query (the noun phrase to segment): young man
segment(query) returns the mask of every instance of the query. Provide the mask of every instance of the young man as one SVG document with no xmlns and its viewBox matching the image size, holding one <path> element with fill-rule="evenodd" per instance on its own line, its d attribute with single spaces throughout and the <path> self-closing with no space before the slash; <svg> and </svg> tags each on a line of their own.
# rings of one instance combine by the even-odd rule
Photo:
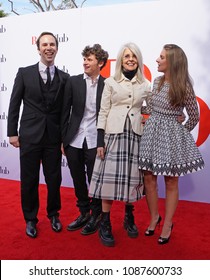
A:
<svg viewBox="0 0 210 280">
<path fill-rule="evenodd" d="M 101 210 L 101 200 L 89 198 L 87 181 L 90 183 L 96 155 L 97 145 L 97 129 L 96 125 L 98 113 L 100 108 L 101 97 L 104 85 L 104 78 L 100 75 L 100 71 L 106 64 L 108 57 L 108 53 L 102 49 L 98 43 L 92 46 L 94 47 L 86 46 L 82 52 L 83 60 L 84 74 L 70 77 L 65 87 L 63 111 L 62 114 L 62 125 L 63 153 L 66 155 L 68 164 L 73 181 L 75 190 L 75 194 L 77 198 L 77 207 L 79 208 L 80 214 L 73 222 L 68 225 L 67 229 L 71 231 L 79 229 L 83 227 L 81 234 L 86 235 L 96 232 L 100 220 Z"/>
<path fill-rule="evenodd" d="M 58 39 L 50 32 L 44 32 L 37 38 L 37 48 L 41 59 L 37 64 L 19 69 L 15 81 L 10 101 L 8 117 L 8 133 L 10 144 L 20 149 L 21 197 L 22 209 L 26 225 L 26 234 L 34 239 L 37 235 L 37 230 L 36 225 L 38 221 L 39 197 L 38 190 L 39 182 L 40 162 L 42 162 L 43 170 L 48 191 L 47 200 L 47 215 L 50 220 L 52 229 L 56 232 L 61 231 L 62 226 L 59 219 L 59 211 L 61 207 L 60 196 L 61 174 L 61 138 L 60 119 L 63 100 L 64 86 L 69 75 L 59 70 L 54 66 L 54 62 L 58 49 Z M 20 121 L 19 133 L 18 128 L 19 114 L 21 103 L 23 103 L 23 109 Z"/>
</svg>

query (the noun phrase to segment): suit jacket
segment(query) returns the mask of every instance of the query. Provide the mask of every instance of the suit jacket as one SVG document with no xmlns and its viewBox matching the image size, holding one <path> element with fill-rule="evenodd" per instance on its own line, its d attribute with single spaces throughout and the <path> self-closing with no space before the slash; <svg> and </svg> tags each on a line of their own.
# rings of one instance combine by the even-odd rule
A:
<svg viewBox="0 0 210 280">
<path fill-rule="evenodd" d="M 22 68 L 19 68 L 14 84 L 10 101 L 8 116 L 8 125 L 7 134 L 9 137 L 19 135 L 21 139 L 29 143 L 38 144 L 47 128 L 48 134 L 52 142 L 55 143 L 61 141 L 61 133 L 60 122 L 63 98 L 64 91 L 64 87 L 69 75 L 58 69 L 57 70 L 59 80 L 59 84 L 55 96 L 54 101 L 51 106 L 47 106 L 45 101 L 40 82 L 40 76 L 38 66 L 38 62 L 37 64 Z M 18 131 L 20 110 L 22 101 L 23 102 L 22 115 L 21 115 L 19 131 Z"/>
<path fill-rule="evenodd" d="M 61 122 L 62 124 L 62 137 L 64 148 L 72 141 L 76 134 L 78 130 L 84 114 L 86 99 L 86 81 L 83 77 L 83 73 L 79 75 L 70 77 L 67 82 L 65 88 L 63 107 Z M 103 88 L 104 88 L 104 78 L 100 75 L 98 82 L 96 100 L 96 115 L 98 116 Z"/>
<path fill-rule="evenodd" d="M 116 134 L 117 133 L 123 133 L 125 122 L 127 116 L 129 117 L 133 131 L 137 134 L 141 135 L 143 131 L 142 119 L 141 110 L 143 102 L 145 101 L 147 102 L 150 96 L 151 90 L 150 81 L 146 80 L 143 82 L 140 81 L 135 77 L 130 81 L 122 75 L 122 77 L 118 82 L 112 77 L 107 78 L 106 80 L 101 102 L 101 106 L 98 118 L 97 128 L 105 130 L 106 133 Z"/>
</svg>

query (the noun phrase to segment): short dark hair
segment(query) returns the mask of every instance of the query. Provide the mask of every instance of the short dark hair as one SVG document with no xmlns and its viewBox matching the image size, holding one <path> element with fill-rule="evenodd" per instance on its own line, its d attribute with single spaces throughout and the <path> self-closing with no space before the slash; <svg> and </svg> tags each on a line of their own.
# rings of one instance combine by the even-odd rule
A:
<svg viewBox="0 0 210 280">
<path fill-rule="evenodd" d="M 46 35 L 51 35 L 53 38 L 54 36 L 54 38 L 56 42 L 56 46 L 58 49 L 58 39 L 57 38 L 53 33 L 49 32 L 42 32 L 39 36 L 36 42 L 36 44 L 39 51 L 40 47 L 40 41 L 41 37 L 42 37 Z"/>
<path fill-rule="evenodd" d="M 91 55 L 95 55 L 96 58 L 98 62 L 103 62 L 105 63 L 101 66 L 100 71 L 106 64 L 108 59 L 108 55 L 109 56 L 107 51 L 103 50 L 100 44 L 94 44 L 92 47 L 88 46 L 86 46 L 82 52 L 82 56 L 85 57 L 87 57 Z"/>
</svg>

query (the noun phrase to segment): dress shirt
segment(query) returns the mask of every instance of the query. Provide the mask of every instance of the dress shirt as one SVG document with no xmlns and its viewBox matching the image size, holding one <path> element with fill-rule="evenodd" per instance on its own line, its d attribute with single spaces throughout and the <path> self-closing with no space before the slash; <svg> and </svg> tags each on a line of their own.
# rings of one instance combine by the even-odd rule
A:
<svg viewBox="0 0 210 280">
<path fill-rule="evenodd" d="M 87 145 L 89 150 L 90 149 L 95 148 L 97 145 L 97 137 L 96 116 L 96 98 L 99 75 L 93 82 L 92 80 L 89 76 L 84 73 L 84 78 L 86 82 L 86 101 L 84 113 L 78 132 L 75 137 L 73 141 L 69 144 L 72 146 L 78 148 L 82 148 L 85 137 L 86 139 Z"/>
<path fill-rule="evenodd" d="M 45 84 L 47 81 L 47 66 L 40 61 L 39 64 L 39 72 Z M 49 65 L 49 70 L 51 77 L 51 81 L 53 80 L 55 71 L 55 67 L 56 66 L 52 65 L 50 67 Z"/>
</svg>

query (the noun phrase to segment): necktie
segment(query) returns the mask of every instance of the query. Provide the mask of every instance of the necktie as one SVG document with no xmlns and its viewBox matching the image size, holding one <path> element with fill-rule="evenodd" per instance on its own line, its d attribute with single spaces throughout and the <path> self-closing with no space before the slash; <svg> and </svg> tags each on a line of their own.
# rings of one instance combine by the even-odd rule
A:
<svg viewBox="0 0 210 280">
<path fill-rule="evenodd" d="M 46 84 L 48 88 L 50 87 L 51 83 L 51 77 L 49 68 L 48 66 L 46 70 L 47 74 L 47 80 Z"/>
</svg>

